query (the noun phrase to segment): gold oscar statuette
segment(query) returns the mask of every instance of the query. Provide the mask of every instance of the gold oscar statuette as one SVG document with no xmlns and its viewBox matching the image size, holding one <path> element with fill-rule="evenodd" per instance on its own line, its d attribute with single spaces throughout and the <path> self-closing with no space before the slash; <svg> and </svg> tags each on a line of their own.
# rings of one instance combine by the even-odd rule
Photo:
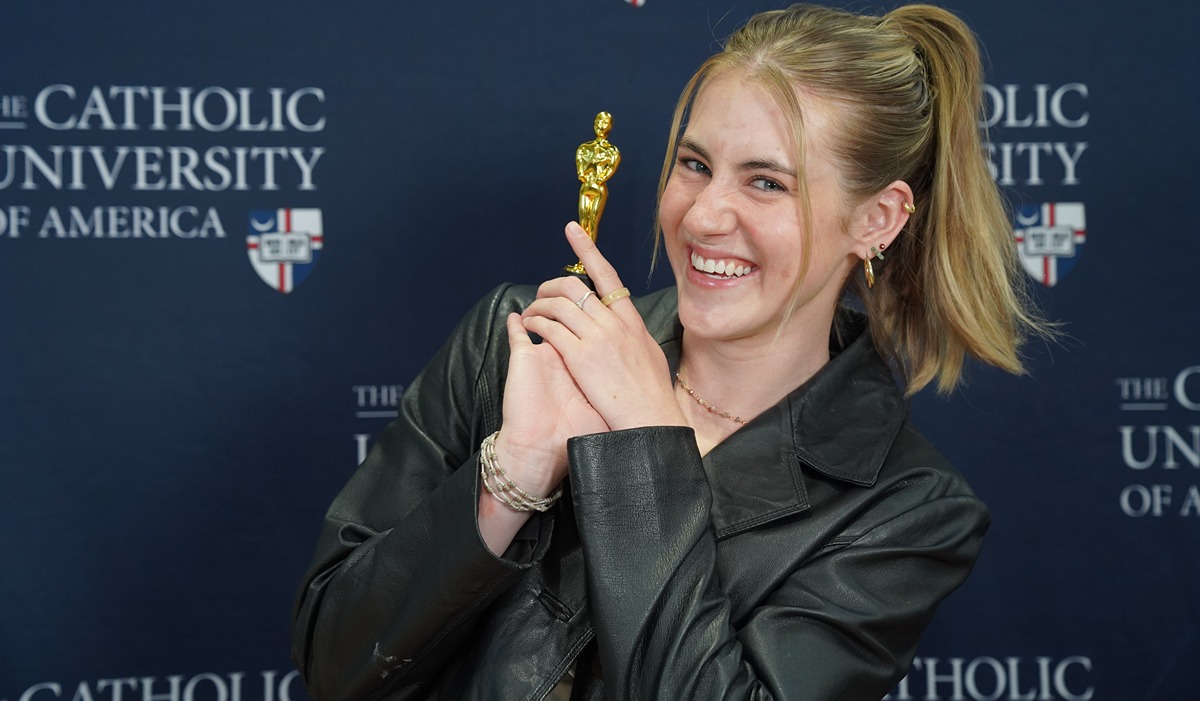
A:
<svg viewBox="0 0 1200 701">
<path fill-rule="evenodd" d="M 579 222 L 594 242 L 597 238 L 599 222 L 604 209 L 608 193 L 606 183 L 616 171 L 620 161 L 620 151 L 606 139 L 612 125 L 612 116 L 607 112 L 599 112 L 594 121 L 595 139 L 581 144 L 576 151 L 576 162 L 578 177 L 581 183 L 578 208 Z M 586 270 L 580 261 L 565 268 L 568 273 L 586 275 Z"/>
</svg>

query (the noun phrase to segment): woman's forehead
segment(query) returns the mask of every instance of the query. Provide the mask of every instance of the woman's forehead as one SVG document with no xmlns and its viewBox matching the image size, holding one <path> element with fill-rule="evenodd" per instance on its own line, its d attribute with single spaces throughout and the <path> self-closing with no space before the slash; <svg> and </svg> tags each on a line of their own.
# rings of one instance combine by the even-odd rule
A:
<svg viewBox="0 0 1200 701">
<path fill-rule="evenodd" d="M 814 94 L 801 86 L 788 86 L 794 98 L 794 108 L 778 93 L 782 88 L 769 87 L 762 79 L 749 76 L 743 71 L 724 71 L 704 80 L 699 87 L 682 131 L 689 139 L 702 141 L 719 138 L 724 141 L 735 140 L 747 143 L 754 142 L 762 146 L 771 142 L 791 154 L 796 152 L 798 133 L 806 151 L 814 155 L 823 151 L 837 118 L 836 106 L 830 101 Z"/>
</svg>

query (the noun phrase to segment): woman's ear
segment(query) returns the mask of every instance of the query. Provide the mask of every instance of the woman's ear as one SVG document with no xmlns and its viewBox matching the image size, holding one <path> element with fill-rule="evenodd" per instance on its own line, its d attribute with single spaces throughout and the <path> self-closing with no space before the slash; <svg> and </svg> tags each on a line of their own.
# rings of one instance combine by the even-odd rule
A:
<svg viewBox="0 0 1200 701">
<path fill-rule="evenodd" d="M 886 250 L 901 231 L 916 209 L 911 188 L 903 181 L 897 180 L 859 205 L 856 219 L 858 223 L 853 233 L 856 241 L 855 254 L 862 259 L 869 259 Z"/>
</svg>

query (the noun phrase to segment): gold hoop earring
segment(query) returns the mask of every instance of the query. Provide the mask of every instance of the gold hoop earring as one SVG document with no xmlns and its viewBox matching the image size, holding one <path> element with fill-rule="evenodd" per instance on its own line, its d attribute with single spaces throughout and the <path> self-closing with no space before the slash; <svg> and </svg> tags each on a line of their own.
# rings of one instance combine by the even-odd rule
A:
<svg viewBox="0 0 1200 701">
<path fill-rule="evenodd" d="M 910 202 L 906 201 L 903 204 L 903 208 L 905 212 L 911 215 L 916 213 L 916 208 L 914 204 Z"/>
<path fill-rule="evenodd" d="M 863 259 L 865 274 L 869 290 L 875 283 L 875 277 L 870 257 Z"/>
</svg>

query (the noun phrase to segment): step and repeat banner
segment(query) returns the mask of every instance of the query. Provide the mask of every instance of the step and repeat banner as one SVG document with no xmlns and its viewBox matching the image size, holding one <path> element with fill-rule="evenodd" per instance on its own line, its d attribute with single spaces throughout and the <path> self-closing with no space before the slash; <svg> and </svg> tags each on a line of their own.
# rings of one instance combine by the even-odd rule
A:
<svg viewBox="0 0 1200 701">
<path fill-rule="evenodd" d="M 575 148 L 591 138 L 594 114 L 609 110 L 623 165 L 612 180 L 600 243 L 637 294 L 669 283 L 665 270 L 651 271 L 654 193 L 674 100 L 694 67 L 765 0 L 510 2 L 4 3 L 0 14 L 0 700 L 288 701 L 307 698 L 288 657 L 290 609 L 324 510 L 390 417 L 407 385 L 473 301 L 501 281 L 539 282 L 574 260 L 560 232 L 576 214 Z M 971 368 L 968 385 L 950 398 L 921 395 L 912 404 L 918 426 L 963 470 L 992 509 L 994 523 L 974 576 L 943 605 L 894 700 L 1200 700 L 1200 314 L 1196 310 L 1196 184 L 1200 10 L 1189 0 L 1141 5 L 953 0 L 986 45 L 988 157 L 1012 204 L 1014 237 L 1039 302 L 1066 329 L 1062 342 L 1030 346 L 1027 378 Z"/>
</svg>

